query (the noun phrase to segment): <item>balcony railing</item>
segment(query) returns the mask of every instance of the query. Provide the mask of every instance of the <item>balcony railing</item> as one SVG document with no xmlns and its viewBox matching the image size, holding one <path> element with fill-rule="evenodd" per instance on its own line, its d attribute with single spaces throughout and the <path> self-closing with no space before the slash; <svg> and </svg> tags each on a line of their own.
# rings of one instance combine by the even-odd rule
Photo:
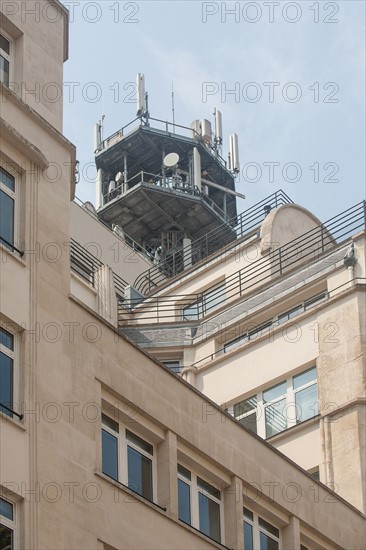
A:
<svg viewBox="0 0 366 550">
<path fill-rule="evenodd" d="M 199 321 L 227 302 L 248 294 L 256 288 L 294 270 L 306 262 L 311 263 L 333 251 L 340 246 L 341 242 L 348 238 L 359 230 L 364 230 L 366 226 L 366 203 L 363 201 L 280 247 L 227 277 L 224 284 L 206 289 L 204 293 L 198 293 L 186 295 L 165 295 L 148 297 L 143 302 L 136 300 L 124 301 L 119 308 L 119 320 L 120 324 L 135 322 L 176 322 Z"/>
<path fill-rule="evenodd" d="M 104 265 L 100 260 L 93 255 L 85 248 L 73 239 L 70 240 L 70 265 L 72 270 L 93 287 L 95 286 L 95 272 Z M 125 293 L 125 289 L 128 284 L 124 279 L 114 272 L 113 273 L 114 284 L 118 301 L 124 300 Z"/>
<path fill-rule="evenodd" d="M 194 264 L 205 259 L 228 243 L 227 233 L 229 228 L 233 233 L 233 243 L 237 239 L 249 234 L 260 226 L 265 216 L 264 207 L 271 209 L 286 204 L 290 204 L 294 202 L 281 190 L 279 190 L 224 224 L 208 233 L 202 237 L 192 242 L 190 246 L 171 253 L 167 258 L 156 266 L 144 272 L 137 277 L 134 283 L 134 287 L 142 294 L 146 295 L 155 290 L 168 278 L 173 277 L 183 271 L 185 267 L 185 262 L 187 257 L 191 258 L 192 264 Z"/>
</svg>

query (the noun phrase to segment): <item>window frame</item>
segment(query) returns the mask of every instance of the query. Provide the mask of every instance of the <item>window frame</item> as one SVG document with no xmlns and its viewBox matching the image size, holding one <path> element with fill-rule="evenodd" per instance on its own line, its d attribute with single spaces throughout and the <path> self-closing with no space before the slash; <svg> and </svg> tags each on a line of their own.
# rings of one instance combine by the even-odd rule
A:
<svg viewBox="0 0 366 550">
<path fill-rule="evenodd" d="M 9 65 L 8 82 L 2 82 L 2 84 L 8 87 L 12 81 L 13 65 L 14 53 L 13 55 L 14 49 L 14 41 L 11 36 L 10 36 L 2 29 L 0 30 L 0 34 L 9 44 L 9 53 L 7 53 L 0 45 L 0 55 L 4 60 L 8 62 Z"/>
<path fill-rule="evenodd" d="M 9 244 L 2 240 L 2 235 L 0 235 L 0 246 L 4 247 L 7 250 L 13 252 L 16 250 L 16 244 L 18 240 L 19 232 L 18 226 L 19 220 L 19 216 L 18 183 L 19 175 L 12 170 L 5 168 L 3 163 L 0 163 L 0 170 L 4 172 L 12 178 L 14 185 L 14 190 L 12 190 L 0 180 L 0 190 L 6 195 L 13 201 L 13 216 L 12 239 L 12 243 L 10 240 Z"/>
<path fill-rule="evenodd" d="M 260 537 L 261 533 L 265 535 L 270 538 L 278 544 L 278 550 L 282 550 L 281 541 L 282 537 L 281 528 L 274 525 L 269 521 L 263 517 L 263 516 L 244 506 L 243 509 L 243 532 L 244 534 L 245 524 L 246 523 L 252 527 L 252 543 L 253 549 L 257 550 L 261 550 Z M 278 531 L 278 537 L 269 531 L 262 525 L 260 525 L 260 520 L 266 523 Z M 249 518 L 246 512 L 251 514 L 252 518 Z"/>
<path fill-rule="evenodd" d="M 315 364 L 275 384 L 265 388 L 255 394 L 251 393 L 248 397 L 234 403 L 226 409 L 236 420 L 250 429 L 246 423 L 241 421 L 251 415 L 256 415 L 256 427 L 257 431 L 255 433 L 264 439 L 268 439 L 282 433 L 284 431 L 316 417 L 319 413 L 318 382 L 317 369 Z M 266 413 L 266 409 L 285 399 L 283 410 L 285 410 L 286 427 L 275 434 L 267 436 Z M 296 395 L 300 392 L 315 385 L 317 392 L 316 409 L 314 406 L 314 414 L 304 419 L 298 420 L 298 410 L 296 402 Z M 235 415 L 235 407 L 239 406 L 243 403 L 253 399 L 257 398 L 257 407 L 243 413 Z M 275 397 L 271 400 L 266 401 L 264 395 L 268 391 L 283 384 L 287 385 L 285 393 Z M 294 384 L 295 378 L 313 370 L 315 375 L 310 381 L 303 384 L 295 389 Z"/>
<path fill-rule="evenodd" d="M 102 473 L 115 481 L 122 484 L 134 493 L 151 502 L 155 503 L 154 499 L 157 495 L 157 458 L 156 445 L 144 435 L 143 436 L 130 429 L 127 425 L 114 419 L 110 413 L 102 411 L 101 420 L 101 459 Z M 151 460 L 152 492 L 152 498 L 150 499 L 129 486 L 128 457 L 128 446 L 132 449 Z M 107 473 L 103 471 L 103 430 L 115 437 L 117 440 L 117 479 L 111 476 Z M 151 455 L 133 442 L 128 439 L 127 431 L 144 442 L 152 448 L 152 453 Z M 103 422 L 103 417 L 107 417 L 118 426 L 118 432 Z"/>
<path fill-rule="evenodd" d="M 0 413 L 5 415 L 13 419 L 15 415 L 20 421 L 23 417 L 17 413 L 16 408 L 19 407 L 19 342 L 17 333 L 7 327 L 6 324 L 0 322 L 0 330 L 8 333 L 12 338 L 13 346 L 13 350 L 2 344 L 0 339 L 0 352 L 11 359 L 12 363 L 12 393 L 11 397 L 12 401 L 9 407 L 13 412 L 0 410 Z"/>
<path fill-rule="evenodd" d="M 2 525 L 8 529 L 12 531 L 13 535 L 12 536 L 12 545 L 11 550 L 15 550 L 18 547 L 17 542 L 17 515 L 18 511 L 17 504 L 13 501 L 7 497 L 6 498 L 2 495 L 0 495 L 0 499 L 12 506 L 12 513 L 13 519 L 11 520 L 5 516 L 0 515 L 0 525 Z"/>
<path fill-rule="evenodd" d="M 212 480 L 208 481 L 206 475 L 199 474 L 194 470 L 179 460 L 177 464 L 177 478 L 178 492 L 179 490 L 179 485 L 178 480 L 182 481 L 190 487 L 190 523 L 188 524 L 183 520 L 179 518 L 179 506 L 178 509 L 178 519 L 183 523 L 192 527 L 212 540 L 214 540 L 220 544 L 223 544 L 224 536 L 224 502 L 222 496 L 222 490 L 218 489 L 217 488 Z M 217 540 L 204 532 L 200 528 L 199 497 L 200 494 L 213 502 L 219 506 L 219 515 L 220 523 L 219 527 L 220 535 L 220 540 Z M 200 485 L 198 480 L 201 480 L 220 494 L 220 499 L 207 491 Z M 179 466 L 180 466 L 190 473 L 190 479 L 179 472 Z"/>
</svg>

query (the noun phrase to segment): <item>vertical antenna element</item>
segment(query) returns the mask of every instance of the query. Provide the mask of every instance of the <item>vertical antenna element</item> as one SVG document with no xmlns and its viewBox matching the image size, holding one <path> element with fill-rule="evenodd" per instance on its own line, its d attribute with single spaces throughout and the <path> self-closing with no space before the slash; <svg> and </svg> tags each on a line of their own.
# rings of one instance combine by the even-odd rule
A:
<svg viewBox="0 0 366 550">
<path fill-rule="evenodd" d="M 231 170 L 235 173 L 237 173 L 240 171 L 239 154 L 238 141 L 238 137 L 236 133 L 234 133 L 230 135 L 230 166 Z"/>
<path fill-rule="evenodd" d="M 223 141 L 222 126 L 222 113 L 218 110 L 215 108 L 213 113 L 215 117 L 215 141 L 217 145 L 221 145 Z"/>
<path fill-rule="evenodd" d="M 143 74 L 139 73 L 138 72 L 136 82 L 137 96 L 137 100 L 138 106 L 136 116 L 143 116 L 147 109 L 146 106 L 145 80 L 145 78 Z"/>
<path fill-rule="evenodd" d="M 173 129 L 174 134 L 175 132 L 175 111 L 174 94 L 174 84 L 172 80 L 172 95 L 171 93 L 172 101 L 172 113 Z"/>
</svg>

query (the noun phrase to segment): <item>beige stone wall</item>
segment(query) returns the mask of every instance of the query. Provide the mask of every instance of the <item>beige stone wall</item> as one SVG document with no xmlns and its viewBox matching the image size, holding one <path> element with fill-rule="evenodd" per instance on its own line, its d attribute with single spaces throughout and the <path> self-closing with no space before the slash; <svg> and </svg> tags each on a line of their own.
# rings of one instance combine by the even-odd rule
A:
<svg viewBox="0 0 366 550">
<path fill-rule="evenodd" d="M 10 81 L 10 88 L 37 112 L 61 132 L 62 128 L 63 104 L 63 61 L 67 60 L 68 50 L 68 12 L 60 2 L 48 0 L 15 0 L 11 2 L 3 2 L 1 21 L 1 26 L 11 40 L 12 46 L 12 51 Z"/>
</svg>

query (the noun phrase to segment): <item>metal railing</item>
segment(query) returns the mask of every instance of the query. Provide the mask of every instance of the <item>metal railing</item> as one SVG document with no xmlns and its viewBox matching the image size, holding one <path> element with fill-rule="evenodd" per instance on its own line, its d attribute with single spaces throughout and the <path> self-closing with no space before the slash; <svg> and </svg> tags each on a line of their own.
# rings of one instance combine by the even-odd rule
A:
<svg viewBox="0 0 366 550">
<path fill-rule="evenodd" d="M 230 275 L 226 279 L 224 284 L 206 289 L 204 293 L 198 293 L 186 295 L 166 295 L 149 297 L 139 303 L 135 300 L 126 301 L 118 307 L 119 321 L 122 326 L 124 322 L 148 321 L 152 323 L 159 322 L 174 322 L 199 321 L 212 312 L 226 303 L 248 294 L 258 287 L 294 270 L 306 261 L 311 263 L 333 251 L 340 246 L 340 242 L 349 237 L 358 230 L 365 229 L 366 225 L 366 203 L 363 201 L 282 246 Z M 133 317 L 134 313 L 138 314 L 137 318 Z"/>
<path fill-rule="evenodd" d="M 257 339 L 264 334 L 268 334 L 270 338 L 273 337 L 271 333 L 276 327 L 280 326 L 278 316 L 272 318 L 266 323 L 260 323 L 256 328 L 251 331 L 247 331 L 248 337 L 246 340 L 245 333 L 236 339 L 238 343 L 231 351 L 237 351 L 242 348 L 242 346 L 249 342 Z M 219 357 L 223 357 L 227 352 L 226 347 L 235 342 L 235 340 L 228 342 L 221 348 L 197 361 L 189 366 L 194 367 L 201 366 L 214 360 Z M 330 291 L 326 291 L 321 294 L 324 295 L 324 300 L 329 300 L 336 292 L 343 288 L 349 288 L 350 284 L 366 285 L 366 278 L 355 278 L 336 287 Z M 320 300 L 302 309 L 298 315 L 302 314 L 308 311 L 313 307 L 319 305 Z M 255 333 L 255 338 L 250 338 L 249 334 Z M 288 319 L 289 320 L 296 319 L 297 315 Z M 185 370 L 183 366 L 180 371 Z M 266 329 L 266 333 L 262 332 Z"/>
<path fill-rule="evenodd" d="M 92 286 L 95 287 L 95 272 L 104 265 L 103 263 L 86 249 L 73 239 L 70 240 L 70 263 L 71 269 Z M 128 284 L 124 279 L 114 272 L 113 273 L 113 277 L 115 289 L 118 300 L 124 300 L 125 289 Z"/>
<path fill-rule="evenodd" d="M 137 277 L 133 286 L 142 294 L 148 295 L 152 290 L 157 290 L 160 284 L 184 270 L 186 258 L 190 258 L 193 265 L 206 258 L 224 246 L 235 241 L 259 227 L 265 217 L 264 206 L 268 206 L 271 209 L 286 204 L 290 204 L 294 202 L 281 190 L 280 190 L 267 197 L 221 226 L 192 242 L 190 246 L 173 252 L 156 266 L 144 272 Z M 228 230 L 232 232 L 232 238 L 228 238 Z"/>
</svg>

